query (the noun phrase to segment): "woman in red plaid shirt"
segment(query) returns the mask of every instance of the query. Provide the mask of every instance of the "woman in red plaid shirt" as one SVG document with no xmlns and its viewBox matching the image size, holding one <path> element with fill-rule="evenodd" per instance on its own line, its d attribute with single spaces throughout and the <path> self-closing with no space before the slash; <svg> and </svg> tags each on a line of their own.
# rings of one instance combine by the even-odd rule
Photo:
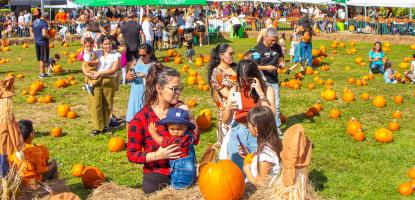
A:
<svg viewBox="0 0 415 200">
<path fill-rule="evenodd" d="M 177 70 L 162 65 L 158 63 L 150 67 L 146 82 L 146 87 L 144 93 L 144 106 L 134 117 L 131 121 L 128 132 L 127 155 L 130 162 L 144 164 L 143 169 L 143 179 L 142 188 L 145 193 L 151 193 L 160 190 L 164 187 L 170 185 L 170 174 L 169 159 L 179 159 L 181 153 L 179 148 L 176 144 L 170 145 L 164 148 L 158 145 L 151 136 L 148 129 L 150 123 L 156 123 L 158 131 L 161 136 L 169 136 L 166 127 L 158 123 L 161 119 L 165 118 L 169 108 L 178 107 L 187 110 L 189 109 L 179 100 L 179 96 L 183 88 L 180 84 L 180 76 Z M 194 134 L 194 144 L 198 144 L 198 134 Z M 194 122 L 192 115 L 189 111 L 190 120 Z M 194 131 L 193 133 L 198 133 L 198 131 Z"/>
</svg>

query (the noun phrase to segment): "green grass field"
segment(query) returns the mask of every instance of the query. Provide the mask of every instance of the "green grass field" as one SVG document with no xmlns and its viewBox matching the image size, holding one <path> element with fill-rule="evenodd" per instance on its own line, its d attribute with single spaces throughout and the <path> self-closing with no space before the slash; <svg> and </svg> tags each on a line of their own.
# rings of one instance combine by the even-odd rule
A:
<svg viewBox="0 0 415 200">
<path fill-rule="evenodd" d="M 281 88 L 281 110 L 288 119 L 283 126 L 284 129 L 296 123 L 302 124 L 313 143 L 312 163 L 310 167 L 310 177 L 318 194 L 329 199 L 401 199 L 396 187 L 401 183 L 410 181 L 405 172 L 415 164 L 415 124 L 414 112 L 415 98 L 415 86 L 407 84 L 390 85 L 383 83 L 383 75 L 378 75 L 365 86 L 358 87 L 347 83 L 349 77 L 360 78 L 368 73 L 368 67 L 357 66 L 353 60 L 360 55 L 365 61 L 372 44 L 366 43 L 357 43 L 357 55 L 345 55 L 345 49 L 337 49 L 337 55 L 331 55 L 330 41 L 313 41 L 314 48 L 325 45 L 330 55 L 323 61 L 328 63 L 330 70 L 325 72 L 320 71 L 319 77 L 325 80 L 330 78 L 334 80 L 334 89 L 337 93 L 338 101 L 323 101 L 319 94 L 324 90 L 324 85 L 316 84 L 316 89 L 312 90 L 307 89 L 307 85 L 313 82 L 313 76 L 307 75 L 300 90 Z M 70 171 L 73 164 L 80 163 L 99 167 L 105 173 L 107 180 L 130 187 L 140 187 L 142 178 L 142 165 L 128 163 L 125 151 L 114 153 L 108 152 L 107 143 L 111 136 L 103 135 L 92 137 L 88 136 L 92 126 L 88 110 L 88 102 L 87 92 L 81 89 L 83 78 L 78 61 L 69 65 L 67 55 L 59 62 L 66 72 L 45 79 L 46 87 L 39 95 L 51 94 L 56 102 L 49 104 L 26 104 L 27 96 L 22 96 L 21 91 L 38 79 L 38 70 L 33 44 L 27 49 L 23 49 L 19 46 L 12 46 L 10 52 L 1 52 L 0 57 L 13 60 L 8 63 L 0 65 L 0 77 L 10 72 L 15 74 L 22 73 L 27 77 L 17 80 L 15 86 L 17 93 L 14 99 L 14 113 L 18 119 L 33 119 L 36 132 L 36 143 L 44 144 L 49 148 L 51 156 L 59 162 L 59 174 L 76 193 L 84 198 L 92 191 L 83 188 L 80 179 L 71 176 Z M 393 142 L 386 144 L 377 143 L 373 136 L 377 128 L 386 127 L 392 119 L 391 113 L 399 109 L 404 117 L 398 120 L 402 128 L 393 134 Z M 198 91 L 195 86 L 186 86 L 180 98 L 185 101 L 192 98 L 197 100 L 198 106 L 191 110 L 195 113 L 202 109 L 215 107 L 208 92 Z M 359 119 L 363 126 L 363 130 L 366 135 L 366 141 L 356 142 L 346 132 L 347 121 L 353 117 Z M 129 94 L 129 86 L 121 86 L 115 97 L 115 113 L 119 116 L 125 116 Z M 385 54 L 394 62 L 395 70 L 403 72 L 398 66 L 404 57 L 412 55 L 413 51 L 409 50 L 409 46 L 394 45 L 391 52 Z M 198 159 L 208 144 L 216 141 L 215 127 L 201 135 L 200 144 L 196 147 Z M 386 108 L 375 108 L 370 101 L 362 101 L 359 96 L 363 92 L 368 92 L 370 96 L 383 95 L 387 100 Z M 56 111 L 57 106 L 66 103 L 80 116 L 76 119 L 69 119 L 58 117 Z M 255 45 L 254 39 L 231 40 L 235 53 L 242 53 Z M 310 119 L 303 118 L 302 113 L 319 100 L 324 108 L 320 115 Z M 65 78 L 70 74 L 74 75 L 78 84 L 61 89 L 55 88 L 54 83 L 57 79 Z M 347 87 L 356 94 L 356 101 L 346 104 L 341 98 L 342 90 Z M 51 54 L 65 52 L 74 53 L 80 46 L 80 42 L 75 42 L 68 48 L 57 47 L 51 50 Z M 64 135 L 59 138 L 53 138 L 48 134 L 54 126 L 63 127 Z M 328 113 L 333 107 L 341 110 L 341 118 L 331 120 Z M 208 54 L 214 45 L 195 48 L 197 54 Z M 396 95 L 402 95 L 405 102 L 401 105 L 394 104 L 392 97 Z M 206 64 L 199 68 L 190 65 L 206 78 Z M 126 138 L 126 129 L 117 130 L 116 135 Z M 165 64 L 178 69 L 184 64 L 178 65 L 172 62 Z M 157 56 L 164 56 L 166 51 L 157 52 Z M 280 81 L 290 76 L 280 74 Z M 182 75 L 183 86 L 188 75 Z M 179 50 L 184 56 L 184 48 Z"/>
</svg>

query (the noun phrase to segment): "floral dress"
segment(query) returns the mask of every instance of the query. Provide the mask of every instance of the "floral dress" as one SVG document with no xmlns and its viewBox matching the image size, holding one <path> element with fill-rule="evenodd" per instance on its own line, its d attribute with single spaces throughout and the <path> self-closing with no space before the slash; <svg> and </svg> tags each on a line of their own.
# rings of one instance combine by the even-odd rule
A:
<svg viewBox="0 0 415 200">
<path fill-rule="evenodd" d="M 210 80 L 213 89 L 212 92 L 212 98 L 216 104 L 219 110 L 218 116 L 218 120 L 217 127 L 218 125 L 217 134 L 217 141 L 221 144 L 224 137 L 228 131 L 230 127 L 227 123 L 223 123 L 223 114 L 226 104 L 227 97 L 222 96 L 219 91 L 225 87 L 229 89 L 235 86 L 236 86 L 236 76 L 228 74 L 227 74 L 222 70 L 217 67 L 213 70 L 212 74 L 211 81 Z"/>
</svg>

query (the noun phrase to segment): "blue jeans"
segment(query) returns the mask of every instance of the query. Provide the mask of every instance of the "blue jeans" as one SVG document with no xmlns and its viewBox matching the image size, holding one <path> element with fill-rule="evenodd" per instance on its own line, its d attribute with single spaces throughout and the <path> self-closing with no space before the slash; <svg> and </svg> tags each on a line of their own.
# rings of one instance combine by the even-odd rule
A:
<svg viewBox="0 0 415 200">
<path fill-rule="evenodd" d="M 241 156 L 239 154 L 239 147 L 240 145 L 238 141 L 237 136 L 238 134 L 241 141 L 248 149 L 251 153 L 255 152 L 257 149 L 257 138 L 253 137 L 251 133 L 249 132 L 248 127 L 242 124 L 237 123 L 239 122 L 234 122 L 232 125 L 231 132 L 228 134 L 231 134 L 229 139 L 228 148 L 228 153 L 231 160 L 242 170 L 243 166 L 243 160 Z"/>
<path fill-rule="evenodd" d="M 378 72 L 383 74 L 385 73 L 384 70 L 384 65 L 382 64 L 377 64 L 373 62 L 371 63 L 370 64 L 370 68 L 371 72 L 374 72 L 374 70 L 380 71 Z"/>
<path fill-rule="evenodd" d="M 306 43 L 302 41 L 300 43 L 301 53 L 301 57 L 302 57 L 301 61 L 304 62 L 305 62 L 306 58 L 308 60 L 308 64 L 311 68 L 312 64 L 312 43 L 310 42 L 311 43 Z"/>
<path fill-rule="evenodd" d="M 277 127 L 280 127 L 281 126 L 280 113 L 280 98 L 279 85 L 277 84 L 268 84 L 269 86 L 273 87 L 275 96 L 275 105 L 276 113 L 275 111 L 276 115 L 276 123 Z"/>
<path fill-rule="evenodd" d="M 171 174 L 171 186 L 176 189 L 184 189 L 188 187 L 192 186 L 196 178 L 196 163 L 194 146 L 192 144 L 189 148 L 189 153 L 188 157 L 178 159 L 169 161 Z"/>
</svg>

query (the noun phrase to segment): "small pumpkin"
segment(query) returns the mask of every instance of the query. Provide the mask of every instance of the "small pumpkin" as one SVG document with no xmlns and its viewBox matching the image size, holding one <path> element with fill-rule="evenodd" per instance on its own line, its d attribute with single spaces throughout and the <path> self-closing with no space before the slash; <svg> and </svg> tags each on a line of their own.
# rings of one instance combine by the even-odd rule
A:
<svg viewBox="0 0 415 200">
<path fill-rule="evenodd" d="M 407 173 L 408 175 L 411 179 L 415 179 L 415 166 L 413 166 L 413 167 L 409 169 Z"/>
<path fill-rule="evenodd" d="M 368 100 L 369 98 L 369 94 L 365 92 L 361 94 L 361 99 L 364 100 Z"/>
<path fill-rule="evenodd" d="M 190 85 L 195 85 L 197 83 L 197 79 L 195 77 L 191 76 L 190 75 L 187 79 L 187 84 Z"/>
<path fill-rule="evenodd" d="M 361 129 L 358 129 L 353 135 L 354 140 L 359 141 L 363 141 L 365 139 L 365 135 L 362 131 Z"/>
<path fill-rule="evenodd" d="M 85 188 L 89 188 L 89 189 L 98 187 L 100 185 L 105 181 L 105 176 L 98 167 L 89 166 L 87 168 L 86 166 L 83 172 L 83 177 L 82 175 L 81 180 Z"/>
<path fill-rule="evenodd" d="M 205 113 L 201 113 L 196 119 L 196 123 L 199 129 L 203 131 L 204 130 L 206 130 L 210 128 L 211 124 L 211 119 L 208 118 Z"/>
<path fill-rule="evenodd" d="M 118 137 L 113 137 L 109 140 L 108 144 L 108 148 L 110 152 L 115 152 L 122 151 L 124 149 L 125 145 L 124 140 L 122 138 Z"/>
<path fill-rule="evenodd" d="M 348 78 L 347 82 L 351 84 L 354 84 L 356 80 L 354 79 L 356 78 Z"/>
<path fill-rule="evenodd" d="M 398 189 L 399 193 L 403 196 L 408 196 L 413 194 L 414 190 L 411 183 L 409 182 L 407 183 L 403 183 L 399 185 Z"/>
<path fill-rule="evenodd" d="M 309 83 L 307 87 L 307 88 L 311 90 L 311 89 L 315 89 L 315 84 L 311 83 Z"/>
<path fill-rule="evenodd" d="M 396 131 L 400 129 L 400 125 L 399 122 L 398 122 L 395 120 L 394 120 L 388 124 L 388 126 L 389 130 L 394 131 Z"/>
<path fill-rule="evenodd" d="M 355 100 L 355 96 L 353 92 L 349 91 L 345 92 L 343 94 L 343 100 L 346 102 L 351 102 Z"/>
<path fill-rule="evenodd" d="M 325 90 L 323 93 L 323 98 L 326 100 L 331 101 L 336 99 L 336 94 L 334 90 Z"/>
<path fill-rule="evenodd" d="M 402 113 L 400 111 L 396 111 L 392 113 L 392 117 L 395 119 L 399 119 L 402 118 Z"/>
<path fill-rule="evenodd" d="M 174 63 L 177 64 L 181 64 L 182 62 L 182 58 L 180 57 L 175 57 L 174 59 Z"/>
<path fill-rule="evenodd" d="M 330 118 L 336 119 L 336 118 L 340 117 L 340 111 L 336 109 L 331 109 L 330 112 Z"/>
<path fill-rule="evenodd" d="M 351 135 L 353 135 L 360 129 L 361 131 L 362 127 L 360 123 L 357 119 L 353 118 L 350 120 L 349 121 L 347 125 L 347 129 L 346 127 L 347 132 Z"/>
<path fill-rule="evenodd" d="M 393 135 L 392 132 L 389 130 L 385 128 L 382 128 L 378 129 L 375 133 L 375 137 L 376 141 L 383 143 L 387 143 L 391 142 L 393 138 L 392 139 Z"/>
<path fill-rule="evenodd" d="M 403 96 L 399 96 L 401 95 L 397 96 L 394 96 L 394 100 L 395 104 L 402 104 L 403 102 Z"/>
<path fill-rule="evenodd" d="M 202 166 L 200 172 L 198 183 L 200 191 L 205 200 L 233 200 L 240 199 L 244 193 L 245 185 L 244 176 L 242 172 L 235 163 L 229 160 L 223 160 L 217 163 L 208 163 Z"/>
<path fill-rule="evenodd" d="M 67 118 L 72 119 L 73 119 L 77 118 L 77 116 L 76 112 L 72 111 L 69 111 L 67 114 Z"/>
<path fill-rule="evenodd" d="M 36 97 L 35 97 L 31 95 L 27 98 L 27 103 L 30 104 L 32 104 L 36 102 Z"/>
<path fill-rule="evenodd" d="M 61 117 L 66 117 L 69 111 L 71 110 L 69 105 L 65 104 L 63 105 L 59 105 L 57 108 L 58 115 Z"/>
<path fill-rule="evenodd" d="M 170 50 L 166 50 L 168 51 L 166 52 L 168 57 L 172 57 L 175 52 L 173 49 L 168 49 Z"/>
<path fill-rule="evenodd" d="M 77 164 L 73 165 L 73 166 L 71 170 L 71 174 L 76 177 L 79 177 L 83 175 L 83 171 L 85 167 L 83 164 Z"/>
<path fill-rule="evenodd" d="M 62 135 L 62 129 L 58 127 L 56 127 L 52 129 L 51 132 L 51 136 L 56 137 L 54 138 L 59 137 Z"/>
<path fill-rule="evenodd" d="M 381 108 L 385 106 L 386 104 L 386 98 L 383 96 L 377 96 L 373 98 L 372 103 L 375 107 Z"/>
<path fill-rule="evenodd" d="M 196 106 L 197 104 L 196 100 L 192 99 L 190 101 L 189 99 L 186 103 L 186 105 L 190 108 L 192 108 Z"/>
</svg>

